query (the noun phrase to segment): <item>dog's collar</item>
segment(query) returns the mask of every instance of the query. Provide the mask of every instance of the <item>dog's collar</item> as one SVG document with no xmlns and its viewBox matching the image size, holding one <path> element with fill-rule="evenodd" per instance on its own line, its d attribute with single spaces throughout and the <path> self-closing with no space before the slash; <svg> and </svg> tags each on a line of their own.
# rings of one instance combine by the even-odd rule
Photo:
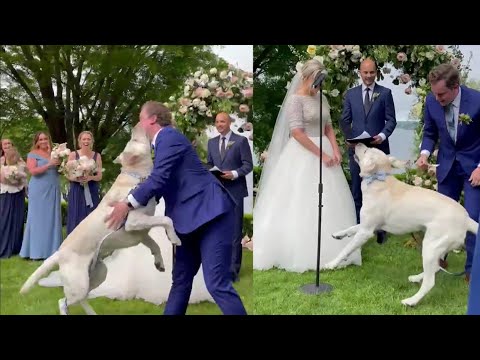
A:
<svg viewBox="0 0 480 360">
<path fill-rule="evenodd" d="M 364 177 L 363 179 L 366 183 L 368 185 L 373 182 L 377 180 L 380 181 L 386 181 L 386 179 L 389 174 L 385 172 L 378 172 Z"/>
<path fill-rule="evenodd" d="M 128 175 L 137 179 L 141 182 L 143 182 L 147 177 L 148 176 L 143 176 L 140 174 L 135 172 L 125 171 L 122 170 L 121 173 L 124 174 Z"/>
</svg>

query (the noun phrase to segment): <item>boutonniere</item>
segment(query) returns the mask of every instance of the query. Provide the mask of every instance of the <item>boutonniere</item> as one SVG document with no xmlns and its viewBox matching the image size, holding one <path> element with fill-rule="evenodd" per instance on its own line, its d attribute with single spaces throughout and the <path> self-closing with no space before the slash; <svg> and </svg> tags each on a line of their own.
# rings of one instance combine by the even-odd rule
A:
<svg viewBox="0 0 480 360">
<path fill-rule="evenodd" d="M 235 142 L 236 141 L 230 141 L 227 143 L 227 147 L 226 148 L 228 149 L 232 147 Z"/>
<path fill-rule="evenodd" d="M 372 98 L 372 102 L 376 100 L 380 95 L 380 94 L 379 92 L 375 92 L 374 94 L 373 92 Z"/>
<path fill-rule="evenodd" d="M 467 114 L 462 113 L 462 114 L 459 115 L 459 122 L 460 124 L 464 123 L 468 125 L 468 123 L 469 125 L 472 121 L 471 117 Z"/>
</svg>

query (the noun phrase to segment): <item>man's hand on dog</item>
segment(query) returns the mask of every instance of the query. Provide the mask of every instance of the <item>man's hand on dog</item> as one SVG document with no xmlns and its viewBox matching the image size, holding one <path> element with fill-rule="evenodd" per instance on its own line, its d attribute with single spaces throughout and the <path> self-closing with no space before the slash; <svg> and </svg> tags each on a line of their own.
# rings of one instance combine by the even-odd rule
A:
<svg viewBox="0 0 480 360">
<path fill-rule="evenodd" d="M 113 211 L 105 219 L 106 224 L 107 222 L 107 227 L 112 230 L 118 230 L 124 222 L 128 214 L 129 210 L 128 206 L 126 202 L 113 202 L 108 205 L 113 207 Z"/>
<path fill-rule="evenodd" d="M 480 186 L 480 169 L 478 166 L 472 173 L 469 179 L 470 182 L 473 187 Z"/>
</svg>

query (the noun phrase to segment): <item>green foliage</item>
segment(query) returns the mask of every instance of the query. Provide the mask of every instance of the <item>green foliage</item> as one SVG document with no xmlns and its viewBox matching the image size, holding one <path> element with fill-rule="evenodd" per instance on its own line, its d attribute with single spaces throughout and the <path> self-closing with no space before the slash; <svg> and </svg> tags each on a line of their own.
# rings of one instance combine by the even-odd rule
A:
<svg viewBox="0 0 480 360">
<path fill-rule="evenodd" d="M 9 121 L 5 123 L 0 120 L 0 133 L 3 134 L 1 138 L 6 138 L 10 139 L 19 152 L 23 159 L 26 161 L 26 157 L 33 145 L 34 134 L 39 131 L 48 131 L 46 124 L 39 116 L 33 116 L 29 118 L 16 119 L 16 121 Z"/>
<path fill-rule="evenodd" d="M 242 235 L 252 237 L 253 235 L 253 215 L 251 214 L 244 214 L 243 221 L 243 226 Z"/>
<path fill-rule="evenodd" d="M 408 276 L 422 271 L 421 249 L 406 247 L 405 242 L 412 238 L 410 234 L 403 236 L 390 236 L 385 244 L 379 245 L 372 239 L 362 247 L 362 263 L 360 267 L 354 265 L 332 271 L 321 271 L 320 278 L 322 283 L 333 285 L 333 291 L 319 296 L 313 296 L 301 293 L 298 288 L 315 281 L 315 271 L 308 271 L 301 274 L 275 269 L 264 271 L 254 271 L 254 311 L 255 315 L 401 315 L 418 315 L 465 314 L 468 292 L 468 286 L 462 277 L 453 276 L 440 271 L 436 275 L 435 287 L 428 293 L 416 307 L 412 308 L 403 306 L 400 301 L 418 292 L 419 285 L 408 282 Z M 449 254 L 449 270 L 455 272 L 463 270 L 465 259 L 465 252 Z"/>
</svg>

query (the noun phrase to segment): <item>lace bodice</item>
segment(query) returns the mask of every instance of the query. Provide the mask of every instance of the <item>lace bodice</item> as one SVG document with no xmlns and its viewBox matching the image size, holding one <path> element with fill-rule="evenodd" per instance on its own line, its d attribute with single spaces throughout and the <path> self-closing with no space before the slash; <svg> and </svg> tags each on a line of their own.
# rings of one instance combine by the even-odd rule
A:
<svg viewBox="0 0 480 360">
<path fill-rule="evenodd" d="M 306 135 L 313 137 L 318 137 L 320 134 L 320 118 L 319 114 L 320 104 L 320 98 L 319 94 L 312 96 L 293 94 L 288 101 L 287 106 L 287 117 L 289 122 L 290 130 L 297 128 L 305 129 Z M 322 107 L 322 120 L 323 124 L 322 129 L 322 136 L 325 131 L 325 126 L 327 123 L 331 123 L 330 108 L 326 97 L 322 95 L 323 96 Z"/>
</svg>

